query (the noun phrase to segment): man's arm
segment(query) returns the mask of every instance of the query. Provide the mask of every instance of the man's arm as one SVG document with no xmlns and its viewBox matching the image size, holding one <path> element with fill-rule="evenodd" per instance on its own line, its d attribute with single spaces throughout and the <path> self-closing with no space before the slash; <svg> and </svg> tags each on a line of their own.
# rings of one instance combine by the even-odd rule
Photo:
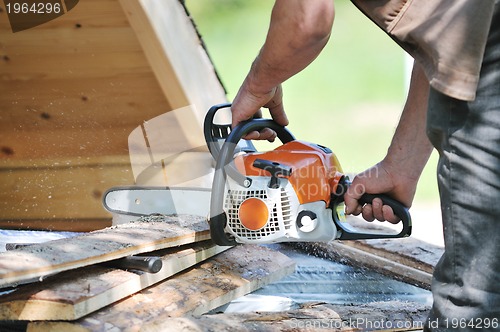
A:
<svg viewBox="0 0 500 332">
<path fill-rule="evenodd" d="M 287 125 L 288 121 L 283 108 L 281 83 L 302 70 L 317 57 L 326 44 L 329 38 L 334 18 L 334 11 L 333 0 L 276 0 L 271 17 L 271 21 L 266 41 L 232 103 L 233 127 L 242 121 L 247 120 L 259 111 L 260 107 L 268 107 L 274 120 L 280 124 Z M 269 129 L 260 133 L 256 132 L 249 134 L 246 138 L 259 139 L 271 139 L 275 133 Z"/>
<path fill-rule="evenodd" d="M 363 193 L 385 193 L 400 201 L 408 207 L 411 206 L 415 193 L 418 180 L 429 157 L 433 148 L 426 134 L 426 120 L 429 91 L 429 84 L 421 66 L 415 62 L 412 74 L 409 93 L 400 120 L 385 158 L 375 166 L 356 176 L 345 196 L 346 212 L 357 215 L 361 213 L 365 219 L 371 221 L 375 219 L 395 222 L 399 220 L 394 214 L 390 207 L 382 205 L 379 199 L 374 200 L 371 205 L 362 206 L 357 202 Z"/>
</svg>

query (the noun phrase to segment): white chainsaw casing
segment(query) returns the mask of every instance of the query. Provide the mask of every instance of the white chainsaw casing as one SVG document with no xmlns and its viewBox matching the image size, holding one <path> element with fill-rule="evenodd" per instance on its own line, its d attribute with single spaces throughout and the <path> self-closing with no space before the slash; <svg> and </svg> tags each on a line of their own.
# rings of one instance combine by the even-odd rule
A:
<svg viewBox="0 0 500 332">
<path fill-rule="evenodd" d="M 313 202 L 301 205 L 294 189 L 287 179 L 280 177 L 280 187 L 275 189 L 268 187 L 270 177 L 249 177 L 252 181 L 251 186 L 247 188 L 227 177 L 223 208 L 227 218 L 225 231 L 233 236 L 238 243 L 264 244 L 269 243 L 312 241 L 329 242 L 337 237 L 337 229 L 334 223 L 331 209 L 327 209 L 324 201 Z M 251 230 L 245 227 L 238 218 L 239 206 L 248 198 L 259 198 L 267 204 L 269 218 L 265 226 L 258 230 Z M 310 211 L 315 218 L 308 218 L 308 225 L 298 225 L 297 218 L 302 211 Z"/>
</svg>

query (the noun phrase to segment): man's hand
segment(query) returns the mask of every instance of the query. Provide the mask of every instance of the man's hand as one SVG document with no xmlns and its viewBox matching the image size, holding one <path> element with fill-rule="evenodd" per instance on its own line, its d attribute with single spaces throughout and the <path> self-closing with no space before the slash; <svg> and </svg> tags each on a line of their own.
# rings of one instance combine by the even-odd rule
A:
<svg viewBox="0 0 500 332">
<path fill-rule="evenodd" d="M 411 206 L 415 194 L 418 178 L 412 178 L 404 175 L 384 160 L 373 167 L 361 173 L 356 176 L 344 197 L 346 206 L 346 213 L 356 215 L 362 214 L 363 218 L 368 221 L 372 221 L 376 219 L 380 221 L 388 221 L 392 223 L 398 223 L 400 219 L 394 213 L 391 207 L 382 204 L 382 201 L 378 198 L 373 200 L 372 204 L 360 205 L 358 201 L 361 196 L 365 193 L 376 194 L 384 193 L 397 200 L 407 207 Z"/>
<path fill-rule="evenodd" d="M 277 123 L 283 126 L 288 125 L 288 119 L 283 107 L 282 96 L 282 89 L 280 84 L 268 93 L 264 94 L 258 94 L 251 91 L 247 80 L 242 86 L 234 100 L 231 108 L 232 112 L 232 124 L 233 128 L 239 123 L 250 119 L 254 117 L 262 117 L 260 109 L 261 106 L 269 109 L 272 119 Z M 271 128 L 266 128 L 260 131 L 255 131 L 251 132 L 245 136 L 245 139 L 274 141 L 277 135 Z"/>
</svg>

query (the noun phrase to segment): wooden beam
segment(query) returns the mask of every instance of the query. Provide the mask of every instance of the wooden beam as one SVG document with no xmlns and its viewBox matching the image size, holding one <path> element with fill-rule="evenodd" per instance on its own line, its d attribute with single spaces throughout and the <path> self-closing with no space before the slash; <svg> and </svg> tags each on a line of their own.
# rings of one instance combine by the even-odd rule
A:
<svg viewBox="0 0 500 332">
<path fill-rule="evenodd" d="M 44 282 L 23 287 L 10 294 L 0 297 L 0 320 L 75 320 L 142 290 L 175 274 L 211 257 L 229 248 L 216 246 L 209 241 L 195 245 L 191 248 L 185 246 L 180 248 L 170 249 L 152 253 L 151 255 L 162 256 L 163 267 L 158 273 L 152 274 L 136 271 L 128 271 L 97 266 L 86 267 L 61 274 Z"/>
<path fill-rule="evenodd" d="M 226 101 L 225 93 L 218 79 L 213 66 L 191 21 L 179 0 L 120 0 L 120 2 L 149 62 L 164 93 L 173 109 L 192 105 L 195 111 L 192 119 L 202 128 L 205 113 L 212 105 Z"/>
<path fill-rule="evenodd" d="M 178 217 L 164 217 L 150 218 L 150 222 L 134 222 L 105 229 L 72 238 L 56 240 L 40 244 L 34 244 L 28 247 L 6 252 L 0 253 L 0 287 L 6 286 L 10 284 L 82 267 L 141 253 L 207 240 L 210 238 L 207 220 L 203 218 L 191 216 L 180 216 Z"/>
<path fill-rule="evenodd" d="M 295 263 L 284 255 L 264 247 L 244 245 L 235 247 L 220 254 L 193 268 L 159 284 L 121 301 L 100 311 L 73 322 L 34 322 L 29 324 L 28 331 L 73 331 L 120 330 L 137 331 L 141 329 L 162 330 L 163 322 L 172 317 L 179 317 L 187 315 L 200 315 L 283 277 L 294 271 Z"/>
</svg>

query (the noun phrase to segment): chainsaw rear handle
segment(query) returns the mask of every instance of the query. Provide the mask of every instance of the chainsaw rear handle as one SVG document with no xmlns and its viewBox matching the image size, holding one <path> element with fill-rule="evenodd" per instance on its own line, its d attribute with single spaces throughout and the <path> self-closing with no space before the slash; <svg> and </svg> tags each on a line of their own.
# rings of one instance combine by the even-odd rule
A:
<svg viewBox="0 0 500 332">
<path fill-rule="evenodd" d="M 360 205 L 368 204 L 372 204 L 373 199 L 378 198 L 382 200 L 383 205 L 389 205 L 393 210 L 394 214 L 400 218 L 402 223 L 402 228 L 400 232 L 396 234 L 362 232 L 346 226 L 347 222 L 341 222 L 338 218 L 335 211 L 337 206 L 344 201 L 344 195 L 339 196 L 334 205 L 333 212 L 334 210 L 334 221 L 341 234 L 337 239 L 344 240 L 373 239 L 378 239 L 401 238 L 411 236 L 412 226 L 411 216 L 408 209 L 400 202 L 384 194 L 369 194 L 365 193 L 359 200 Z"/>
<path fill-rule="evenodd" d="M 237 245 L 236 241 L 228 236 L 224 230 L 227 222 L 226 216 L 223 210 L 223 200 L 226 181 L 228 175 L 234 180 L 244 187 L 249 187 L 252 181 L 237 170 L 233 163 L 236 148 L 239 141 L 246 135 L 251 132 L 269 128 L 275 131 L 282 144 L 295 140 L 293 134 L 284 127 L 269 119 L 262 119 L 258 118 L 245 121 L 236 126 L 229 134 L 218 154 L 217 158 L 214 178 L 212 186 L 212 195 L 210 209 L 210 227 L 211 237 L 214 242 L 219 245 Z"/>
</svg>

